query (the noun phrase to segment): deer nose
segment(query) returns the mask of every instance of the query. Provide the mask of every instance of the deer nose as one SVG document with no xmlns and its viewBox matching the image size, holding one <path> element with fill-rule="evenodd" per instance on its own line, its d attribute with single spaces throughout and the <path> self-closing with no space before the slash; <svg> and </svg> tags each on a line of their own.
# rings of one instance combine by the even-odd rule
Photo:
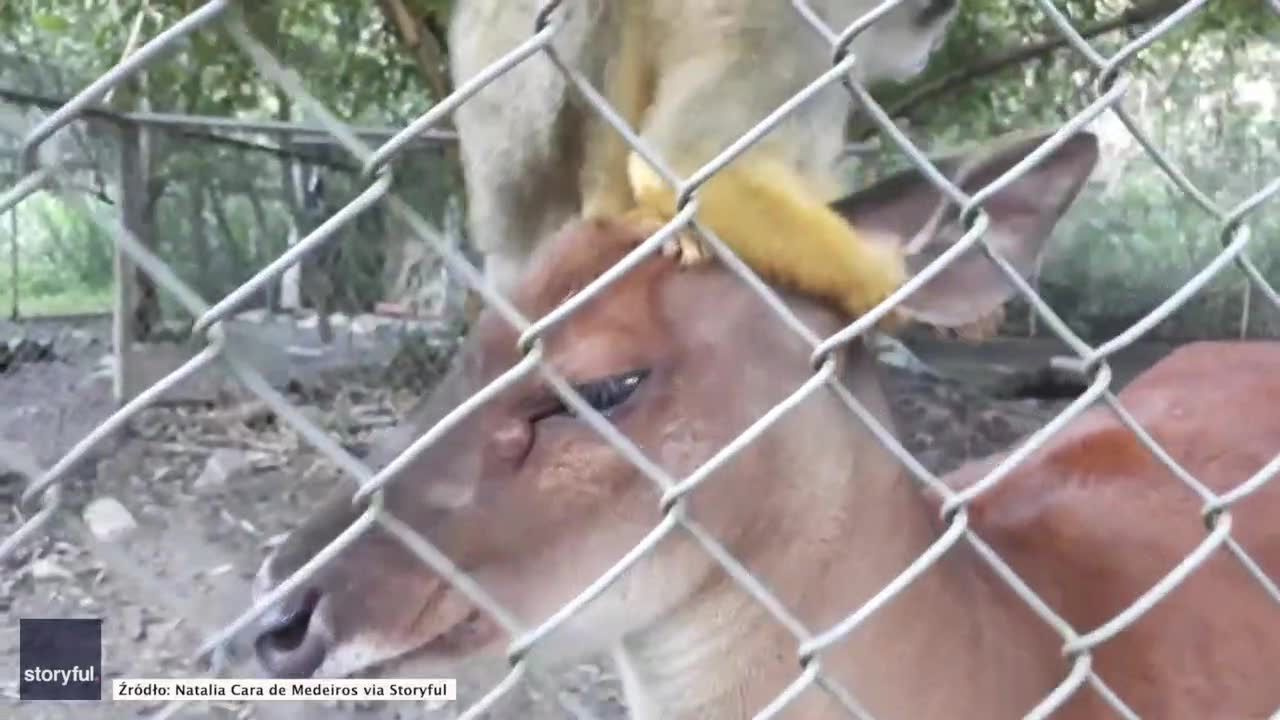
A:
<svg viewBox="0 0 1280 720">
<path fill-rule="evenodd" d="M 313 588 L 286 599 L 274 613 L 270 613 L 260 621 L 259 631 L 254 642 L 255 651 L 262 665 L 276 677 L 293 678 L 310 677 L 322 664 L 327 654 L 329 641 L 327 635 L 314 619 L 316 608 L 321 598 L 320 592 Z"/>
</svg>

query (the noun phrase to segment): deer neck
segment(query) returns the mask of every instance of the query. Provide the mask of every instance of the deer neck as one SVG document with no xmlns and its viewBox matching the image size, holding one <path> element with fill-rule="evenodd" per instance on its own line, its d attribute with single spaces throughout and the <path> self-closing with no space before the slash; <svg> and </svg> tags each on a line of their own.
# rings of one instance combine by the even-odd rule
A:
<svg viewBox="0 0 1280 720">
<path fill-rule="evenodd" d="M 1065 674 L 1054 638 L 1039 621 L 1014 603 L 963 542 L 847 637 L 820 655 L 824 674 L 835 678 L 875 717 L 945 718 L 1019 716 L 1033 707 Z M 624 639 L 615 655 L 633 716 L 639 720 L 662 718 L 711 720 L 752 718 L 800 675 L 796 639 L 731 579 L 722 575 L 659 624 Z M 848 481 L 859 493 L 842 505 L 827 496 L 824 509 L 797 516 L 805 519 L 739 557 L 813 634 L 822 633 L 861 606 L 920 555 L 939 535 L 935 506 L 905 476 L 885 470 L 886 482 L 870 488 Z M 785 716 L 821 719 L 850 717 L 825 692 L 812 685 L 791 704 Z"/>
</svg>

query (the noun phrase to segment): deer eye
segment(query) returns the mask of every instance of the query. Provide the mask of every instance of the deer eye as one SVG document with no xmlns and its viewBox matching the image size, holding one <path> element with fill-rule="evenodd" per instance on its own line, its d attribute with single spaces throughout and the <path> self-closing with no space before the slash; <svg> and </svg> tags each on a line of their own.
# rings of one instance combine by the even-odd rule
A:
<svg viewBox="0 0 1280 720">
<path fill-rule="evenodd" d="M 573 387 L 592 408 L 605 415 L 625 402 L 632 395 L 649 373 L 649 369 L 641 369 L 573 385 Z M 541 411 L 535 414 L 531 421 L 535 422 L 544 418 L 559 415 L 575 415 L 574 411 L 557 398 L 553 398 Z"/>
</svg>

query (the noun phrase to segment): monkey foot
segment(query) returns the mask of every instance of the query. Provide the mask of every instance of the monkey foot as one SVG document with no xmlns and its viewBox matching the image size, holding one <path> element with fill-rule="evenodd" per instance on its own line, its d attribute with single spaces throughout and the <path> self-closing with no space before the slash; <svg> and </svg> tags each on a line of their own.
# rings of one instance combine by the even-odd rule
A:
<svg viewBox="0 0 1280 720">
<path fill-rule="evenodd" d="M 679 231 L 662 246 L 661 252 L 664 257 L 675 258 L 681 267 L 697 266 L 711 261 L 714 257 L 713 251 L 695 230 L 686 228 Z M 657 211 L 643 207 L 636 207 L 622 214 L 621 218 L 622 222 L 637 228 L 651 236 L 670 220 Z"/>
<path fill-rule="evenodd" d="M 663 246 L 663 256 L 675 257 L 680 267 L 693 267 L 710 262 L 715 257 L 713 251 L 701 236 L 695 230 L 687 229 L 677 233 L 675 237 Z"/>
</svg>

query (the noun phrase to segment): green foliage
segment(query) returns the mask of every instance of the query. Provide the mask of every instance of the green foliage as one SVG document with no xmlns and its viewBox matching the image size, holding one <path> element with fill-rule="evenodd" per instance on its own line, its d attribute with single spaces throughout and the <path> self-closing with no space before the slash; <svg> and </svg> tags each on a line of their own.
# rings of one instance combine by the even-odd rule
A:
<svg viewBox="0 0 1280 720">
<path fill-rule="evenodd" d="M 392 35 L 384 30 L 384 21 L 375 3 L 305 1 L 241 3 L 246 23 L 290 67 L 305 69 L 309 87 L 338 113 L 353 122 L 384 122 L 422 111 L 427 101 L 415 87 L 415 69 Z M 65 93 L 107 70 L 121 58 L 141 3 L 118 0 L 34 0 L 22 3 L 0 4 L 0 48 L 41 60 L 61 76 L 78 79 L 58 89 Z M 276 117 L 281 111 L 275 88 L 268 83 L 222 31 L 204 31 L 187 36 L 168 60 L 147 66 L 147 98 L 152 110 L 215 115 L 265 114 Z M 146 3 L 141 35 L 145 40 L 204 4 L 193 0 L 155 0 Z M 0 72 L 10 88 L 15 85 Z"/>
<path fill-rule="evenodd" d="M 325 164 L 330 212 L 358 193 L 355 161 L 316 144 L 291 147 L 292 138 L 275 135 L 237 135 L 232 142 L 215 142 L 209 133 L 161 129 L 150 132 L 149 188 L 145 188 L 156 253 L 207 299 L 224 295 L 284 250 L 291 225 L 301 236 L 318 224 L 301 218 L 297 190 L 286 178 L 296 158 Z M 416 67 L 386 23 L 376 3 L 308 2 L 239 3 L 246 25 L 284 64 L 297 70 L 310 91 L 341 118 L 355 125 L 396 126 L 405 124 L 430 106 Z M 126 51 L 134 23 L 142 12 L 140 40 L 145 41 L 203 4 L 194 0 L 33 0 L 16 5 L 0 2 L 0 57 L 17 58 L 19 63 L 0 62 L 0 88 L 55 99 L 69 96 L 114 65 Z M 118 88 L 111 103 L 117 109 L 257 119 L 312 121 L 272 84 L 216 25 L 182 39 L 164 59 L 148 64 L 135 85 Z M 41 245 L 41 249 L 22 252 L 23 293 L 39 298 L 64 285 L 80 265 L 104 265 L 109 283 L 111 236 L 84 219 L 49 214 L 24 221 L 23 246 Z M 101 208 L 117 217 L 120 195 L 115 175 L 121 147 L 115 126 L 93 125 L 75 149 L 92 156 L 101 170 L 82 176 L 80 190 L 95 188 L 114 200 L 117 207 Z M 366 288 L 348 299 L 366 308 L 381 287 L 380 268 L 372 265 L 364 246 L 380 251 L 381 238 L 366 234 L 346 256 L 360 258 L 358 279 Z M 430 215 L 438 212 L 454 189 L 450 183 L 434 182 L 431 195 L 412 197 Z M 403 173 L 450 178 L 449 172 L 422 170 L 416 153 L 405 157 Z M 0 148 L 16 146 L 18 135 L 6 137 L 0 124 Z M 68 248 L 80 248 L 80 261 L 68 258 Z M 95 275 L 86 287 L 96 289 L 104 280 Z M 286 158 L 262 149 L 284 147 Z"/>
<path fill-rule="evenodd" d="M 1280 129 L 1275 78 L 1280 75 L 1280 22 L 1263 2 L 1216 2 L 1160 37 L 1122 68 L 1122 82 L 1132 83 L 1121 107 L 1164 156 L 1221 208 L 1231 208 L 1280 173 Z M 291 225 L 302 235 L 365 187 L 349 157 L 273 136 L 238 136 L 235 144 L 171 130 L 152 134 L 152 199 L 157 252 L 208 298 L 226 292 L 284 250 Z M 1095 126 L 1107 151 L 1095 179 L 1060 226 L 1040 283 L 1047 300 L 1080 332 L 1095 339 L 1110 337 L 1155 307 L 1206 263 L 1220 246 L 1221 224 L 1185 194 L 1109 114 Z M 952 31 L 924 74 L 912 82 L 875 88 L 875 95 L 919 143 L 934 153 L 971 145 L 1007 131 L 1058 126 L 1098 99 L 1097 67 L 1068 45 L 1036 2 L 1029 0 L 965 0 Z M 391 2 L 292 1 L 237 3 L 249 27 L 332 110 L 350 123 L 401 127 L 429 106 L 431 85 L 382 12 Z M 0 88 L 65 98 L 119 61 L 140 8 L 145 8 L 142 38 L 153 36 L 202 4 L 196 0 L 0 0 Z M 215 27 L 188 37 L 164 61 L 150 64 L 138 86 L 117 91 L 112 103 L 120 109 L 136 108 L 140 94 L 153 111 L 264 119 L 309 120 Z M 102 227 L 49 198 L 23 211 L 24 293 L 47 294 L 77 284 L 96 292 L 110 281 L 109 239 Z M 1103 57 L 1134 43 L 1182 0 L 1056 0 L 1056 7 Z M 355 304 L 368 304 L 391 262 L 379 238 L 398 234 L 374 213 L 343 231 L 339 252 L 323 260 L 351 289 Z M 1242 275 L 1232 267 L 1157 332 L 1169 336 L 1234 334 L 1241 313 Z M 439 217 L 459 189 L 450 158 L 423 152 L 397 166 L 397 189 L 430 216 Z M 303 213 L 283 159 L 261 148 L 276 147 L 329 167 L 324 212 L 316 217 Z M 1280 285 L 1280 217 L 1274 201 L 1246 218 L 1254 237 L 1249 254 L 1273 283 Z M 113 128 L 98 125 L 75 146 L 98 161 L 99 171 L 76 180 L 113 198 L 119 141 Z M 402 0 L 403 6 L 442 44 L 452 0 Z M 887 143 L 858 169 L 861 183 L 904 166 L 906 159 Z M 1260 313 L 1253 320 L 1258 332 L 1280 333 L 1280 319 Z M 878 134 L 863 118 L 851 127 L 857 140 Z M 1007 330 L 1023 332 L 1026 313 L 1015 310 Z M 17 144 L 0 123 L 0 150 Z"/>
<path fill-rule="evenodd" d="M 1280 174 L 1280 125 L 1274 79 L 1280 69 L 1280 21 L 1261 3 L 1215 3 L 1160 37 L 1123 68 L 1122 79 L 1132 84 L 1120 106 L 1166 159 L 1223 210 L 1231 208 Z M 1040 289 L 1046 300 L 1078 332 L 1093 340 L 1109 339 L 1158 306 L 1209 262 L 1221 246 L 1221 223 L 1181 190 L 1110 112 L 1091 127 L 1102 136 L 1105 154 L 1094 179 L 1056 230 L 1052 255 L 1044 264 Z M 971 0 L 963 4 L 956 26 L 922 78 L 907 84 L 877 88 L 877 99 L 900 120 L 907 119 L 913 138 L 932 151 L 948 151 L 1004 132 L 1058 127 L 1099 97 L 1096 68 L 1072 47 L 1029 53 L 1060 36 L 1034 2 Z M 1184 4 L 1177 0 L 1150 0 L 1127 3 L 1080 1 L 1054 3 L 1079 31 L 1112 27 L 1088 39 L 1093 48 L 1108 57 L 1138 39 L 1169 11 Z M 1239 331 L 1245 276 L 1233 267 L 1224 271 L 1182 310 L 1156 328 L 1155 334 L 1167 337 L 1235 336 Z M 1248 254 L 1274 286 L 1280 286 L 1280 213 L 1274 200 L 1246 218 L 1253 235 Z M 863 183 L 907 165 L 906 157 L 886 144 L 861 171 Z M 1255 293 L 1251 331 L 1280 335 L 1280 314 Z M 1025 305 L 1015 308 L 1006 331 L 1027 333 Z M 1154 8 L 1146 21 L 1130 25 L 1114 21 Z M 855 123 L 855 133 L 873 132 L 869 125 Z M 1000 63 L 1021 53 L 1019 62 Z"/>
<path fill-rule="evenodd" d="M 33 314 L 55 312 L 82 312 L 107 309 L 107 297 L 112 280 L 111 240 L 98 219 L 84 216 L 75 206 L 66 204 L 51 195 L 35 196 L 22 205 L 17 217 L 18 225 L 17 246 L 20 271 L 18 289 L 24 311 Z M 11 218 L 6 218 L 0 229 L 0 247 L 5 248 L 6 259 L 13 240 Z M 5 287 L 10 284 L 9 267 L 6 261 L 3 273 Z"/>
</svg>

